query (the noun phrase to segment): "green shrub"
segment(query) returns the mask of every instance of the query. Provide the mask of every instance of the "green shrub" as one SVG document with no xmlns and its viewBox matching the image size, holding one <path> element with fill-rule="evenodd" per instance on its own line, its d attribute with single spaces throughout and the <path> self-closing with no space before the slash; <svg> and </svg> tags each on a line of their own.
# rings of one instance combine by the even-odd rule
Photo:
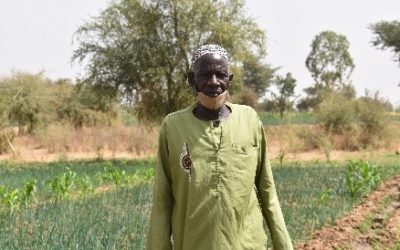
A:
<svg viewBox="0 0 400 250">
<path fill-rule="evenodd" d="M 385 139 L 389 121 L 389 117 L 386 112 L 385 107 L 376 101 L 367 99 L 361 99 L 357 101 L 356 107 L 358 118 L 358 123 L 362 130 L 362 135 L 360 141 L 364 146 L 371 145 L 375 145 L 380 140 Z"/>
<path fill-rule="evenodd" d="M 325 133 L 341 136 L 340 140 L 343 142 L 336 148 L 348 150 L 347 149 L 353 150 L 361 148 L 376 147 L 389 144 L 387 142 L 392 139 L 391 132 L 388 125 L 389 121 L 389 118 L 387 114 L 387 108 L 383 102 L 376 98 L 374 99 L 366 97 L 360 98 L 357 100 L 352 100 L 339 93 L 329 93 L 320 105 L 316 113 L 316 117 L 324 128 Z"/>
<path fill-rule="evenodd" d="M 357 117 L 355 106 L 354 102 L 343 95 L 338 93 L 333 92 L 333 93 L 328 94 L 321 104 L 316 112 L 316 116 L 327 132 L 331 132 L 336 134 L 340 134 L 345 131 L 352 130 Z"/>
<path fill-rule="evenodd" d="M 48 79 L 46 79 L 43 73 L 33 74 L 20 72 L 16 72 L 11 77 L 3 79 L 4 86 L 8 88 L 9 94 L 13 97 L 9 101 L 8 118 L 10 122 L 15 124 L 20 128 L 19 132 L 22 133 L 26 132 L 31 134 L 42 128 L 46 127 L 47 122 L 51 114 L 53 106 L 50 103 L 51 95 L 49 95 L 49 87 L 50 83 Z"/>
</svg>

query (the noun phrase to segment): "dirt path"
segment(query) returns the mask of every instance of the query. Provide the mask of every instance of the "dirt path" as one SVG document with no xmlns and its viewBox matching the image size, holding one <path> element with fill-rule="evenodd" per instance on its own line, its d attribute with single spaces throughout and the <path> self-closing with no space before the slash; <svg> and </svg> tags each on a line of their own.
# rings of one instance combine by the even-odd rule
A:
<svg viewBox="0 0 400 250">
<path fill-rule="evenodd" d="M 106 160 L 115 159 L 136 159 L 154 157 L 156 153 L 155 151 L 147 151 L 143 152 L 139 155 L 133 152 L 112 152 L 108 150 L 102 151 L 100 156 L 98 152 L 68 152 L 48 153 L 48 150 L 44 149 L 39 149 L 32 147 L 19 147 L 18 154 L 14 155 L 10 153 L 6 154 L 0 154 L 0 161 L 27 162 L 50 162 L 64 160 L 84 160 L 97 159 L 101 158 Z M 383 150 L 370 152 L 366 151 L 340 151 L 332 150 L 330 159 L 334 161 L 344 161 L 354 159 L 354 160 L 361 159 L 371 159 L 382 156 L 394 154 L 393 150 Z M 284 160 L 289 161 L 297 160 L 298 161 L 314 161 L 312 160 L 326 161 L 326 156 L 321 150 L 313 150 L 304 152 L 290 153 L 286 154 Z M 267 148 L 272 160 L 277 160 L 281 150 L 279 146 L 273 145 Z"/>
<path fill-rule="evenodd" d="M 391 249 L 396 250 L 400 249 L 400 176 L 396 176 L 390 180 L 380 185 L 378 189 L 365 198 L 363 202 L 353 209 L 349 214 L 337 221 L 335 226 L 324 228 L 314 233 L 312 239 L 305 243 L 299 244 L 294 249 L 303 250 L 345 249 L 365 250 L 374 249 Z"/>
<path fill-rule="evenodd" d="M 0 154 L 0 161 L 26 162 L 51 162 L 58 161 L 85 160 L 102 159 L 106 160 L 121 159 L 143 159 L 153 157 L 155 156 L 155 152 L 144 152 L 139 155 L 135 153 L 129 152 L 120 152 L 114 153 L 110 151 L 103 151 L 100 156 L 97 152 L 80 152 L 58 153 L 49 153 L 44 149 L 24 149 L 16 156 L 9 154 Z"/>
</svg>

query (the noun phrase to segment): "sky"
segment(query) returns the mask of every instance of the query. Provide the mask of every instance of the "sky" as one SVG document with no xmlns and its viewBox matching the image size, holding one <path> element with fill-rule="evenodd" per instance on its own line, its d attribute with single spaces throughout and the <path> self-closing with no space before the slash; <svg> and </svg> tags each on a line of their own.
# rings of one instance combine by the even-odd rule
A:
<svg viewBox="0 0 400 250">
<path fill-rule="evenodd" d="M 363 95 L 366 88 L 372 92 L 379 91 L 382 97 L 388 99 L 395 105 L 400 106 L 400 87 L 396 86 L 400 83 L 400 64 L 394 61 L 394 54 L 389 51 L 378 50 L 370 44 L 374 33 L 367 27 L 373 23 L 383 20 L 400 20 L 400 0 L 305 0 L 301 1 L 293 0 L 246 0 L 247 12 L 267 33 L 267 62 L 276 67 L 280 67 L 278 73 L 283 75 L 290 71 L 297 80 L 296 94 L 301 94 L 304 87 L 311 86 L 313 81 L 310 74 L 305 66 L 305 60 L 311 49 L 311 42 L 318 33 L 328 30 L 344 35 L 350 43 L 350 52 L 356 66 L 352 75 L 351 79 L 359 95 Z M 7 76 L 14 70 L 36 73 L 45 70 L 45 75 L 51 78 L 75 78 L 82 69 L 80 65 L 71 63 L 71 58 L 74 47 L 73 36 L 78 27 L 105 8 L 109 2 L 108 0 L 34 0 L 0 0 L 0 76 Z"/>
</svg>

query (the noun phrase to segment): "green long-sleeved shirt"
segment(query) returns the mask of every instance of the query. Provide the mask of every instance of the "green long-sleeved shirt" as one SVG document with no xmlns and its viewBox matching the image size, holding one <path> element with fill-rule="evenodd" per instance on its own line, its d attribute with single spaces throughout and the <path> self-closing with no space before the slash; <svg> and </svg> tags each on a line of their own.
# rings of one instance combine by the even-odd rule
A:
<svg viewBox="0 0 400 250">
<path fill-rule="evenodd" d="M 265 133 L 262 124 L 254 110 L 246 106 L 226 103 L 232 111 L 229 117 L 221 122 L 218 127 L 214 127 L 212 122 L 199 120 L 192 114 L 195 105 L 168 115 L 162 123 L 159 136 L 158 155 L 153 197 L 153 205 L 147 242 L 147 250 L 189 250 L 204 249 L 208 250 L 243 249 L 267 249 L 267 238 L 264 226 L 264 218 L 271 235 L 274 249 L 293 249 L 284 221 L 276 192 L 270 165 L 267 156 Z"/>
</svg>

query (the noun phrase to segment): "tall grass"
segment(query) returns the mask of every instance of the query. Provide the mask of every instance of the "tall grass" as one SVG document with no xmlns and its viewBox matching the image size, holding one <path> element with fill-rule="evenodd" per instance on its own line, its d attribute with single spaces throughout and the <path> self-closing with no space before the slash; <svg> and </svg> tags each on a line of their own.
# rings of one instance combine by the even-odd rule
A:
<svg viewBox="0 0 400 250">
<path fill-rule="evenodd" d="M 12 142 L 15 149 L 15 153 L 12 159 L 19 160 L 30 160 L 34 159 L 51 160 L 74 158 L 96 158 L 100 159 L 120 157 L 146 156 L 155 155 L 158 133 L 157 127 L 147 128 L 140 125 L 125 126 L 121 124 L 111 127 L 107 126 L 76 129 L 70 126 L 51 124 L 47 129 L 39 134 L 18 136 Z M 293 153 L 319 149 L 329 154 L 327 149 L 338 150 L 353 150 L 386 148 L 391 149 L 400 142 L 400 125 L 398 115 L 391 115 L 390 123 L 385 124 L 385 131 L 380 131 L 380 137 L 369 140 L 368 133 L 362 133 L 358 130 L 351 130 L 338 134 L 332 134 L 322 129 L 315 116 L 310 113 L 287 113 L 282 120 L 277 114 L 265 113 L 259 113 L 260 118 L 268 130 L 268 140 L 271 145 L 277 146 L 283 151 Z"/>
<path fill-rule="evenodd" d="M 39 147 L 47 149 L 48 153 L 65 152 L 96 152 L 100 155 L 106 151 L 110 151 L 114 154 L 117 152 L 127 152 L 134 153 L 138 155 L 154 152 L 158 133 L 157 128 L 147 128 L 143 126 L 128 126 L 116 125 L 111 127 L 109 126 L 102 126 L 87 128 L 76 129 L 70 126 L 62 125 L 50 125 L 47 130 L 40 134 L 29 138 L 32 145 L 39 145 Z"/>
</svg>

